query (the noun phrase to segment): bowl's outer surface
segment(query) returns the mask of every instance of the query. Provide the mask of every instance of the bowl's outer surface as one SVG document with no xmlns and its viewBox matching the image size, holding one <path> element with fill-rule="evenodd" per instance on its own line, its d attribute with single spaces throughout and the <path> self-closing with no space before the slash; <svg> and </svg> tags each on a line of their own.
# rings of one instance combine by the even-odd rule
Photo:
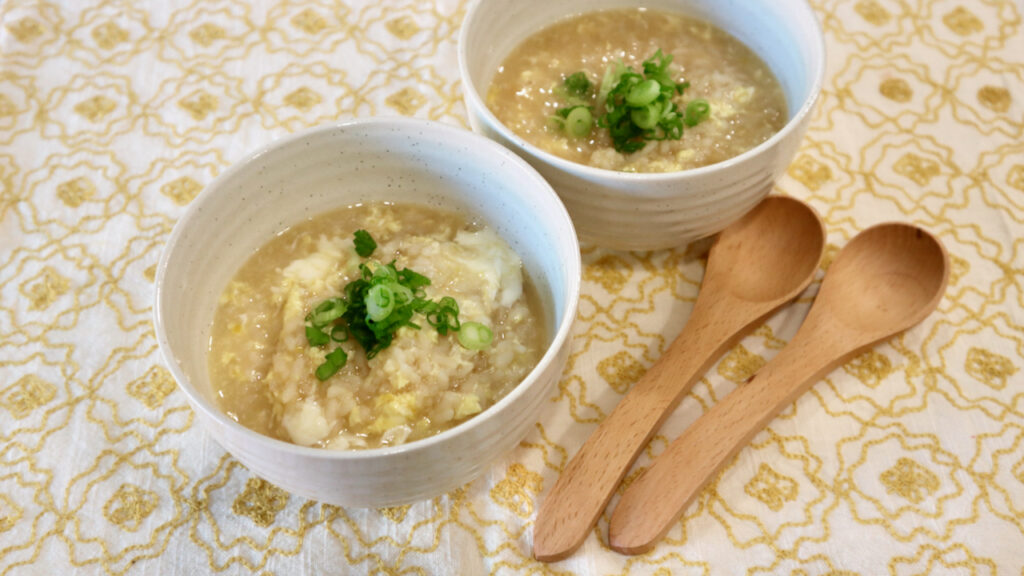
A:
<svg viewBox="0 0 1024 576">
<path fill-rule="evenodd" d="M 568 354 L 568 336 L 577 306 L 580 277 L 580 252 L 571 220 L 550 186 L 521 159 L 490 141 L 466 131 L 430 122 L 396 118 L 352 122 L 310 130 L 277 142 L 228 170 L 203 191 L 176 225 L 157 269 L 155 315 L 158 342 L 167 364 L 201 420 L 220 444 L 258 475 L 296 494 L 343 506 L 388 506 L 429 498 L 466 483 L 519 442 L 538 417 L 551 388 L 560 375 Z M 239 266 L 274 234 L 317 213 L 357 203 L 382 201 L 413 202 L 469 212 L 496 229 L 522 258 L 544 301 L 550 346 L 536 369 L 504 399 L 465 423 L 433 437 L 392 448 L 345 452 L 306 448 L 267 438 L 235 423 L 217 407 L 207 373 L 207 350 L 210 326 L 219 295 Z"/>
<path fill-rule="evenodd" d="M 547 0 L 479 0 L 468 11 L 459 39 L 459 56 L 465 101 L 473 129 L 503 144 L 527 160 L 553 185 L 568 209 L 582 238 L 608 248 L 642 250 L 677 246 L 717 232 L 755 206 L 764 197 L 795 156 L 819 94 L 824 74 L 825 53 L 822 31 L 806 0 L 566 0 L 558 3 Z M 688 14 L 711 22 L 736 36 L 765 60 L 781 82 L 786 96 L 790 118 L 786 126 L 765 143 L 735 158 L 703 168 L 665 174 L 628 174 L 582 166 L 540 150 L 506 128 L 484 104 L 484 96 L 499 65 L 515 47 L 533 33 L 562 18 L 589 10 L 640 6 Z"/>
</svg>

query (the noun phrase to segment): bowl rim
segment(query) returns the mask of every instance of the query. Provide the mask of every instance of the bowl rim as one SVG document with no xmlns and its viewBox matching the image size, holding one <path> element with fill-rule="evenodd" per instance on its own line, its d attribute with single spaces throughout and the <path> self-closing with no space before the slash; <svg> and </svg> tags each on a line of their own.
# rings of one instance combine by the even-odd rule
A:
<svg viewBox="0 0 1024 576">
<path fill-rule="evenodd" d="M 529 164 L 506 148 L 474 132 L 439 122 L 398 116 L 385 116 L 356 119 L 326 124 L 302 130 L 271 141 L 249 153 L 216 176 L 190 204 L 175 225 L 162 250 L 154 280 L 153 321 L 157 343 L 165 366 L 169 370 L 194 410 L 202 412 L 206 417 L 251 441 L 279 453 L 283 451 L 297 456 L 325 460 L 356 461 L 377 459 L 393 455 L 428 450 L 482 424 L 489 417 L 500 412 L 524 393 L 554 361 L 569 339 L 578 307 L 581 283 L 582 264 L 577 234 L 567 211 L 549 183 Z M 464 138 L 498 156 L 512 169 L 522 171 L 527 178 L 546 192 L 556 211 L 555 217 L 563 222 L 558 228 L 565 231 L 570 255 L 575 254 L 562 267 L 566 274 L 567 299 L 561 317 L 556 318 L 556 329 L 543 355 L 527 375 L 501 399 L 480 413 L 440 433 L 395 446 L 354 450 L 337 450 L 304 446 L 269 437 L 246 427 L 228 416 L 200 393 L 174 357 L 166 332 L 163 308 L 165 279 L 171 254 L 191 222 L 201 211 L 204 199 L 224 187 L 239 173 L 250 168 L 259 158 L 324 133 L 388 127 L 399 128 L 405 134 L 433 132 L 442 134 L 444 143 L 452 143 Z M 220 435 L 208 431 L 219 444 Z"/>
<path fill-rule="evenodd" d="M 824 81 L 827 56 L 825 40 L 820 21 L 807 0 L 797 0 L 810 17 L 811 29 L 820 58 L 814 73 L 810 89 L 801 106 L 782 128 L 765 141 L 731 158 L 705 166 L 668 172 L 627 172 L 595 167 L 565 159 L 544 150 L 530 143 L 503 124 L 484 103 L 468 71 L 467 51 L 469 25 L 486 0 L 474 0 L 461 23 L 457 48 L 459 71 L 465 99 L 471 101 L 466 105 L 472 119 L 472 109 L 479 110 L 488 123 L 505 139 L 531 156 L 564 172 L 572 173 L 583 178 L 617 180 L 624 186 L 645 182 L 664 183 L 680 178 L 694 178 L 726 171 L 753 158 L 774 147 L 798 128 L 803 121 L 813 110 L 820 96 Z M 638 190 L 626 188 L 623 192 L 630 193 Z"/>
</svg>

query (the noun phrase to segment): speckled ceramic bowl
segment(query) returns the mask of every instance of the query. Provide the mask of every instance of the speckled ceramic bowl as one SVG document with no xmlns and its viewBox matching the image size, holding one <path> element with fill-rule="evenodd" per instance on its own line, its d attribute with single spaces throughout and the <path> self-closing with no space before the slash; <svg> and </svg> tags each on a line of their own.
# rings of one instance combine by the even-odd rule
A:
<svg viewBox="0 0 1024 576">
<path fill-rule="evenodd" d="M 157 268 L 155 324 L 159 345 L 168 367 L 205 427 L 218 442 L 260 477 L 296 494 L 343 506 L 388 506 L 432 497 L 468 482 L 519 441 L 539 417 L 543 403 L 565 365 L 569 332 L 577 307 L 581 264 L 576 236 L 568 214 L 551 187 L 521 159 L 491 141 L 467 131 L 435 123 L 396 118 L 358 121 L 310 130 L 274 143 L 227 170 L 196 198 L 175 227 Z M 219 295 L 239 266 L 273 235 L 311 215 L 355 203 L 372 200 L 420 203 L 471 212 L 497 230 L 521 257 L 543 300 L 549 336 L 548 349 L 538 365 L 512 392 L 479 415 L 443 433 L 396 447 L 340 452 L 298 446 L 266 437 L 239 425 L 218 408 L 208 376 L 207 351 L 211 323 Z"/>
<path fill-rule="evenodd" d="M 523 0 L 477 0 L 468 11 L 460 33 L 458 54 L 466 104 L 473 129 L 512 149 L 537 169 L 554 187 L 567 207 L 581 237 L 604 247 L 635 250 L 674 247 L 719 231 L 752 208 L 769 193 L 776 178 L 784 172 L 797 151 L 822 85 L 825 66 L 824 39 L 819 25 L 806 0 Z M 642 6 L 702 18 L 733 34 L 764 59 L 780 81 L 787 99 L 789 119 L 783 129 L 761 145 L 727 161 L 701 168 L 663 174 L 633 174 L 589 167 L 557 157 L 526 142 L 497 120 L 484 104 L 484 96 L 499 65 L 518 44 L 544 27 L 573 14 L 602 9 Z"/>
</svg>

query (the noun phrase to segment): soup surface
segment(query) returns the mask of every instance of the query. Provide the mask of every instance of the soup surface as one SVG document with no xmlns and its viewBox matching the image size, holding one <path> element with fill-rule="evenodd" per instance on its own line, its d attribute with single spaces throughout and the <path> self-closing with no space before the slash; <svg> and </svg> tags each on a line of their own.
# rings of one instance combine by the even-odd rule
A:
<svg viewBox="0 0 1024 576">
<path fill-rule="evenodd" d="M 524 275 L 519 257 L 496 233 L 458 214 L 415 205 L 372 204 L 355 206 L 317 216 L 278 235 L 256 252 L 238 271 L 221 296 L 212 327 L 209 355 L 210 375 L 223 410 L 236 421 L 260 433 L 297 444 L 343 450 L 399 444 L 438 433 L 481 412 L 507 394 L 537 364 L 547 345 L 538 296 Z M 463 348 L 454 332 L 442 335 L 421 317 L 413 318 L 422 328 L 399 327 L 391 344 L 369 359 L 352 337 L 338 345 L 348 354 L 347 363 L 335 374 L 320 382 L 315 374 L 331 347 L 311 346 L 306 335 L 307 315 L 326 299 L 341 297 L 348 283 L 362 277 L 360 263 L 375 266 L 393 261 L 398 269 L 410 269 L 430 279 L 424 297 L 435 300 L 448 296 L 458 301 L 460 322 L 480 322 L 493 331 L 493 342 L 482 351 Z M 379 245 L 368 259 L 357 254 L 352 235 L 359 228 L 367 231 Z"/>
<path fill-rule="evenodd" d="M 786 100 L 780 85 L 766 64 L 740 41 L 710 23 L 675 14 L 646 9 L 595 11 L 566 19 L 529 37 L 506 58 L 488 90 L 487 105 L 501 122 L 530 143 L 562 158 L 595 167 L 630 172 L 669 172 L 705 166 L 731 158 L 763 142 L 783 127 L 787 120 Z M 684 128 L 681 139 L 649 141 L 641 150 L 626 154 L 615 150 L 607 129 L 595 128 L 584 137 L 573 137 L 552 117 L 567 105 L 562 85 L 568 76 L 582 70 L 592 83 L 600 84 L 609 67 L 620 61 L 637 72 L 658 49 L 674 58 L 668 71 L 676 82 L 690 82 L 682 95 L 676 94 L 672 99 L 682 110 L 688 102 L 704 98 L 710 106 L 710 116 L 696 126 Z M 604 107 L 593 90 L 585 99 L 598 115 Z"/>
</svg>

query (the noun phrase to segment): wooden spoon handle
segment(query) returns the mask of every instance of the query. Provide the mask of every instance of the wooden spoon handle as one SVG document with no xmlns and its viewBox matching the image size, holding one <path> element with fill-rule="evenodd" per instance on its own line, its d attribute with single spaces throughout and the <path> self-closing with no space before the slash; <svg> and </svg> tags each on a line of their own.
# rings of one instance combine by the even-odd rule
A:
<svg viewBox="0 0 1024 576">
<path fill-rule="evenodd" d="M 694 383 L 721 354 L 782 303 L 753 305 L 747 302 L 722 296 L 711 300 L 699 300 L 683 332 L 663 355 L 602 422 L 570 462 L 541 506 L 534 529 L 534 556 L 541 561 L 555 561 L 567 557 L 583 542 L 603 511 L 618 485 L 651 437 Z"/>
<path fill-rule="evenodd" d="M 849 350 L 850 341 L 835 340 L 803 328 L 777 357 L 759 371 L 751 381 L 731 393 L 695 422 L 658 457 L 644 474 L 630 485 L 614 510 L 609 529 L 610 546 L 621 553 L 638 554 L 649 550 L 665 535 L 704 486 L 761 430 L 780 412 L 822 377 L 865 346 L 857 345 Z"/>
</svg>

